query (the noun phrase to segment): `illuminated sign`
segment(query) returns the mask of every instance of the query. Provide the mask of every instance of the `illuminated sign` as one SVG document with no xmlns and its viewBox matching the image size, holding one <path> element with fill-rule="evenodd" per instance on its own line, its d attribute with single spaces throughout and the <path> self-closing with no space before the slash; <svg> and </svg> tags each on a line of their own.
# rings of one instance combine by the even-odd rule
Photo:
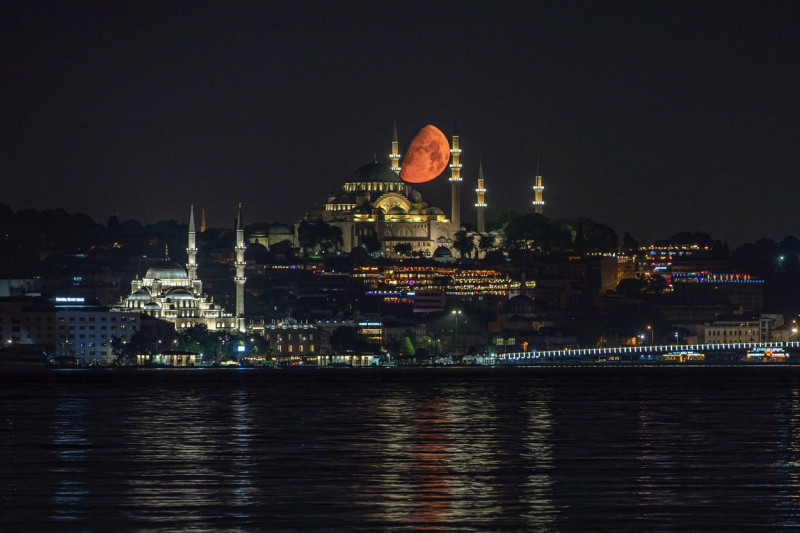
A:
<svg viewBox="0 0 800 533">
<path fill-rule="evenodd" d="M 56 297 L 55 300 L 58 303 L 85 303 L 85 298 L 81 297 Z"/>
</svg>

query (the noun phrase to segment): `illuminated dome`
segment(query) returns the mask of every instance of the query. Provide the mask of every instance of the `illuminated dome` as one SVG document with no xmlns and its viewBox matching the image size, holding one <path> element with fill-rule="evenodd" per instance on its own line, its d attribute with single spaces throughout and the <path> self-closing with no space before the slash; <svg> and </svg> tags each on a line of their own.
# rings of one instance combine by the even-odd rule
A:
<svg viewBox="0 0 800 533">
<path fill-rule="evenodd" d="M 401 180 L 397 174 L 389 168 L 384 165 L 374 162 L 363 166 L 356 170 L 348 181 L 351 182 L 363 183 L 378 182 L 401 182 Z"/>
<path fill-rule="evenodd" d="M 162 309 L 160 305 L 154 302 L 149 302 L 143 306 L 143 309 L 146 310 L 153 311 Z"/>
<path fill-rule="evenodd" d="M 181 288 L 177 288 L 170 291 L 166 295 L 168 300 L 194 300 L 195 298 L 189 290 Z"/>
<path fill-rule="evenodd" d="M 182 266 L 175 262 L 169 261 L 163 261 L 149 268 L 145 276 L 146 279 L 158 279 L 162 280 L 171 279 L 188 279 L 187 273 Z"/>
<path fill-rule="evenodd" d="M 147 290 L 143 289 L 138 289 L 129 296 L 129 299 L 133 301 L 144 301 L 146 302 L 151 300 L 151 294 Z"/>
<path fill-rule="evenodd" d="M 405 209 L 402 208 L 404 207 L 399 206 L 395 206 L 390 209 L 387 214 L 394 215 L 405 215 L 406 213 Z"/>
</svg>

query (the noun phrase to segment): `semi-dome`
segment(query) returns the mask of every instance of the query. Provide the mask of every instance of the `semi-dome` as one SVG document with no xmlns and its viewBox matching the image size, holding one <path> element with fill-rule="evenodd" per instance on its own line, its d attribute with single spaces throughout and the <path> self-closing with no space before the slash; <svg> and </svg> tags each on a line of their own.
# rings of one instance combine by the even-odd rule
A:
<svg viewBox="0 0 800 533">
<path fill-rule="evenodd" d="M 163 280 L 168 279 L 188 279 L 187 273 L 182 266 L 175 262 L 169 261 L 163 261 L 149 268 L 144 278 L 151 279 L 159 279 Z"/>
<path fill-rule="evenodd" d="M 129 297 L 130 300 L 135 301 L 151 301 L 151 295 L 146 289 L 142 288 L 133 292 Z"/>
<path fill-rule="evenodd" d="M 389 168 L 377 162 L 374 162 L 363 166 L 356 170 L 348 181 L 351 182 L 401 182 L 401 180 L 397 174 Z"/>
<path fill-rule="evenodd" d="M 433 256 L 436 257 L 452 257 L 452 253 L 448 247 L 444 246 L 438 246 L 434 252 Z"/>
<path fill-rule="evenodd" d="M 180 288 L 170 290 L 166 297 L 171 300 L 192 300 L 196 298 L 186 289 Z"/>
<path fill-rule="evenodd" d="M 405 215 L 406 213 L 405 209 L 402 207 L 398 205 L 393 207 L 389 210 L 387 214 L 394 215 Z"/>
</svg>

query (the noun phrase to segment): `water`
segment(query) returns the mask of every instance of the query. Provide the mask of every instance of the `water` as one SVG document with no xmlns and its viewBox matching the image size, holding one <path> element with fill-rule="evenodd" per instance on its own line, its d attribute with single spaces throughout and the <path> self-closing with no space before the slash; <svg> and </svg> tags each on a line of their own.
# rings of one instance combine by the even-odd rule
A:
<svg viewBox="0 0 800 533">
<path fill-rule="evenodd" d="M 785 367 L 707 368 L 611 368 L 585 369 L 157 370 L 119 371 L 57 371 L 38 376 L 0 377 L 0 531 L 636 531 L 796 529 L 800 526 L 800 369 Z"/>
</svg>

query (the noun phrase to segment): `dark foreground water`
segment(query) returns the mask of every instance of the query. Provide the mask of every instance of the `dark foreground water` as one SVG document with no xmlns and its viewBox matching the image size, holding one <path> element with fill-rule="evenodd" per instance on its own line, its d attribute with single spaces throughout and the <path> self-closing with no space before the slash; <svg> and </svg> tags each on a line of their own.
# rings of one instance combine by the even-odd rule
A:
<svg viewBox="0 0 800 533">
<path fill-rule="evenodd" d="M 710 531 L 800 528 L 800 369 L 757 367 L 753 368 L 444 369 L 304 370 L 201 370 L 61 371 L 35 376 L 0 377 L 0 531 L 411 531 Z"/>
</svg>

